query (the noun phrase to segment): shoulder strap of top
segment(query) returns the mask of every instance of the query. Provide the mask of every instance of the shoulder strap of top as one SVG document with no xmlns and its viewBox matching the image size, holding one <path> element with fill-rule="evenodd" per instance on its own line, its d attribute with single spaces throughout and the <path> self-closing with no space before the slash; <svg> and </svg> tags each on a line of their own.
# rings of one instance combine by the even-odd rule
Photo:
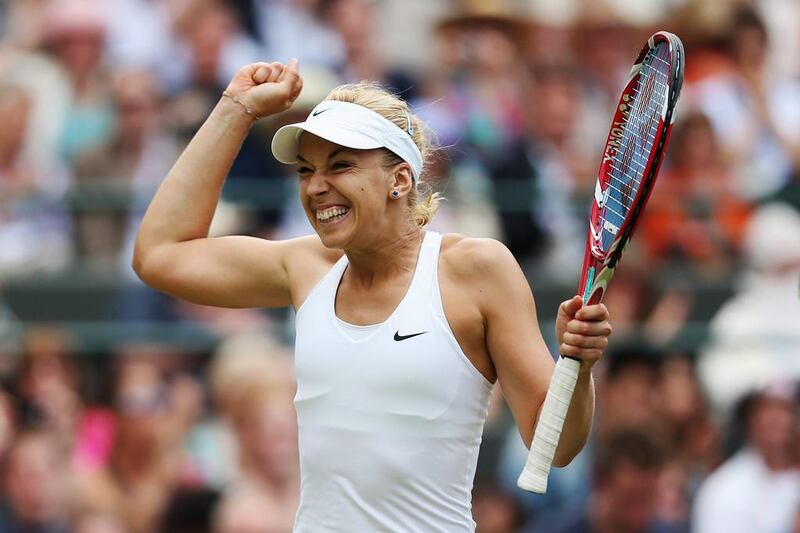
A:
<svg viewBox="0 0 800 533">
<path fill-rule="evenodd" d="M 432 285 L 437 282 L 438 259 L 439 250 L 442 238 L 440 233 L 430 231 L 426 231 L 419 254 L 417 265 L 417 271 L 415 277 L 419 284 L 415 289 L 419 290 L 420 294 L 429 295 Z"/>
</svg>

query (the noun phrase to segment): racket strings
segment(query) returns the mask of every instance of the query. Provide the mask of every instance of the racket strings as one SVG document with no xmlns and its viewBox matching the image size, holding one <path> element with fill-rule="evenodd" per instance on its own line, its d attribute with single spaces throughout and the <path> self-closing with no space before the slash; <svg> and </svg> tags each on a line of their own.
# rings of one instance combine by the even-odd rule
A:
<svg viewBox="0 0 800 533">
<path fill-rule="evenodd" d="M 668 88 L 666 84 L 656 82 L 651 84 L 644 80 L 655 80 L 655 75 L 662 74 L 665 79 L 667 74 L 657 70 L 645 62 L 643 72 L 637 87 L 633 90 L 634 108 L 643 111 L 632 112 L 628 124 L 623 132 L 617 156 L 622 153 L 624 158 L 629 156 L 628 160 L 615 158 L 614 161 L 620 163 L 622 168 L 612 167 L 624 176 L 639 184 L 639 180 L 626 172 L 634 163 L 639 165 L 639 173 L 643 173 L 646 168 L 646 158 L 644 163 L 627 155 L 632 153 L 643 154 L 649 154 L 652 149 L 658 124 L 656 117 L 661 111 L 661 103 L 665 97 Z M 642 81 L 651 86 L 656 84 L 659 89 L 654 99 L 651 94 L 640 95 Z M 636 151 L 637 146 L 645 145 L 643 150 Z M 611 178 L 622 179 L 612 174 Z M 637 128 L 640 134 L 636 133 Z"/>
<path fill-rule="evenodd" d="M 630 118 L 621 138 L 619 149 L 613 162 L 620 163 L 620 167 L 611 167 L 619 173 L 639 185 L 641 181 L 636 179 L 636 175 L 632 175 L 627 172 L 635 163 L 639 168 L 638 174 L 642 174 L 646 168 L 647 159 L 642 163 L 638 158 L 634 158 L 632 154 L 648 155 L 652 149 L 655 138 L 655 134 L 659 124 L 655 118 L 661 111 L 661 102 L 666 95 L 667 85 L 662 83 L 657 83 L 659 89 L 655 98 L 649 97 L 641 97 L 641 84 L 647 80 L 655 80 L 655 75 L 662 74 L 666 79 L 666 74 L 656 70 L 646 62 L 643 66 L 643 73 L 639 80 L 638 86 L 633 91 L 635 108 L 646 109 L 647 112 L 631 113 Z M 622 178 L 612 173 L 611 178 L 621 182 Z M 645 134 L 636 135 L 636 129 Z M 644 150 L 635 150 L 643 145 Z"/>
<path fill-rule="evenodd" d="M 670 51 L 668 46 L 660 45 L 643 60 L 638 81 L 631 93 L 633 100 L 630 105 L 630 112 L 627 123 L 624 127 L 617 151 L 610 165 L 611 171 L 608 177 L 606 197 L 600 217 L 600 229 L 602 233 L 602 247 L 606 251 L 616 237 L 638 192 L 654 144 L 659 123 L 658 117 L 661 115 L 669 87 L 668 78 L 671 64 L 668 58 Z M 609 203 L 610 198 L 619 208 L 615 210 Z"/>
</svg>

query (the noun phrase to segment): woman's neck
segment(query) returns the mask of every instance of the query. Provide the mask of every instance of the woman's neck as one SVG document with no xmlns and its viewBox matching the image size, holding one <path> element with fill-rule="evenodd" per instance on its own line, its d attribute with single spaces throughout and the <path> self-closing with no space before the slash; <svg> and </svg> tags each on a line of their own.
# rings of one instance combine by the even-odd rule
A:
<svg viewBox="0 0 800 533">
<path fill-rule="evenodd" d="M 415 226 L 390 239 L 382 239 L 376 245 L 363 250 L 346 250 L 345 252 L 348 257 L 350 275 L 352 280 L 369 288 L 374 284 L 392 278 L 401 272 L 414 272 L 424 232 Z"/>
</svg>

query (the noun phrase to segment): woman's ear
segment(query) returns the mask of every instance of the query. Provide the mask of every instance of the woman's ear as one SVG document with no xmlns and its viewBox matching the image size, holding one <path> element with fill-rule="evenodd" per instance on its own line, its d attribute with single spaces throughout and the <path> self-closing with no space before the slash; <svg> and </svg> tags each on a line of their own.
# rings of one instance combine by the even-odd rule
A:
<svg viewBox="0 0 800 533">
<path fill-rule="evenodd" d="M 390 187 L 392 197 L 396 199 L 397 198 L 407 195 L 414 186 L 413 174 L 408 163 L 403 162 L 398 164 L 394 167 Z"/>
</svg>

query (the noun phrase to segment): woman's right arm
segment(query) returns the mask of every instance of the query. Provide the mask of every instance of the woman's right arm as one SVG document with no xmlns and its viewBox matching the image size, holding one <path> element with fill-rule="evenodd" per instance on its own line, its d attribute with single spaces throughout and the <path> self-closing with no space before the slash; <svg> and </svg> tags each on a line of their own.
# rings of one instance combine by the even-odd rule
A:
<svg viewBox="0 0 800 533">
<path fill-rule="evenodd" d="M 209 238 L 208 233 L 225 178 L 254 119 L 245 109 L 246 105 L 256 116 L 267 116 L 287 109 L 300 93 L 302 84 L 296 59 L 284 66 L 278 63 L 255 63 L 242 68 L 228 86 L 227 93 L 239 99 L 239 104 L 229 97 L 222 98 L 169 172 L 149 205 L 137 235 L 132 267 L 144 282 L 154 288 L 182 299 L 202 304 L 226 307 L 278 307 L 292 303 L 286 261 L 290 250 L 313 246 L 309 239 L 275 242 L 243 236 Z"/>
</svg>

